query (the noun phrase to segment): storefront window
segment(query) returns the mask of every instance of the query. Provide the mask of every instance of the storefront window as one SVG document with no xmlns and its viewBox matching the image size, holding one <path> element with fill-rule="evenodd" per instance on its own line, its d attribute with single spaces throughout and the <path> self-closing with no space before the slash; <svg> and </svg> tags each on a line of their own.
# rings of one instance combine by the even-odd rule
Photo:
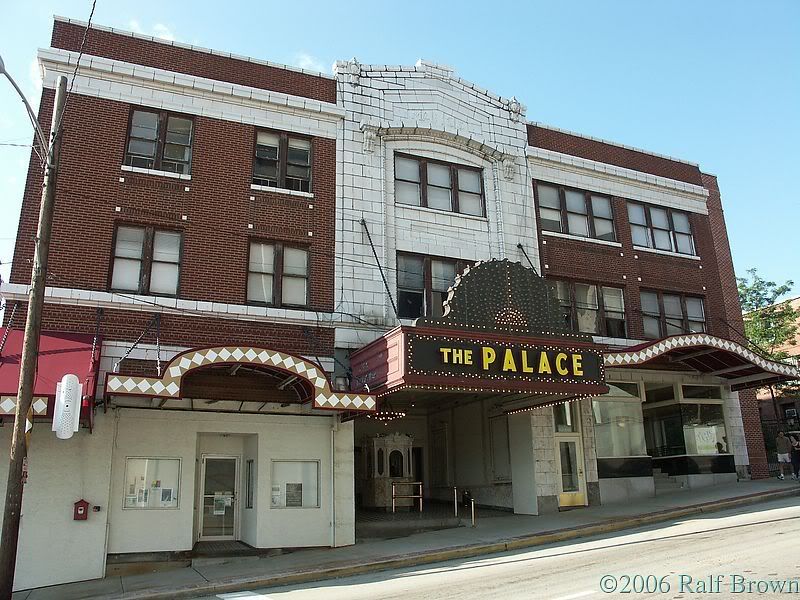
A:
<svg viewBox="0 0 800 600">
<path fill-rule="evenodd" d="M 728 453 L 728 442 L 725 429 L 722 405 L 702 403 L 694 404 L 682 403 L 680 406 L 687 454 L 698 454 L 703 455 Z"/>
<path fill-rule="evenodd" d="M 125 494 L 123 508 L 128 509 L 171 509 L 178 508 L 178 503 L 180 483 L 180 470 L 181 460 L 177 458 L 129 457 L 126 461 L 124 489 Z"/>
<path fill-rule="evenodd" d="M 643 410 L 647 451 L 653 457 L 681 455 L 702 455 L 730 453 L 724 422 L 722 392 L 722 387 L 709 385 L 680 385 L 680 396 L 676 395 L 677 388 L 674 384 L 646 383 Z"/>
<path fill-rule="evenodd" d="M 643 423 L 642 408 L 639 401 L 629 401 L 606 400 L 593 400 L 593 410 L 595 422 L 596 452 L 598 457 L 618 457 L 641 456 L 646 454 Z"/>
<path fill-rule="evenodd" d="M 680 408 L 677 403 L 653 407 L 643 406 L 647 453 L 653 457 L 657 457 L 686 454 L 681 418 Z"/>
<path fill-rule="evenodd" d="M 298 460 L 296 461 L 272 461 L 272 493 L 271 504 L 272 508 L 314 508 L 319 507 L 319 461 L 304 461 Z"/>
</svg>

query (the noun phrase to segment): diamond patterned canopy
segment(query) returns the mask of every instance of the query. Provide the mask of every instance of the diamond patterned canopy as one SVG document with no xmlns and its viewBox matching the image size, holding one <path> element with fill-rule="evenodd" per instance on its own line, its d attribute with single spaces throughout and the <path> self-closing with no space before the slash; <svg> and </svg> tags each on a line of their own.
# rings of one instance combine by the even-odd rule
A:
<svg viewBox="0 0 800 600">
<path fill-rule="evenodd" d="M 309 381 L 314 389 L 314 408 L 373 412 L 377 406 L 373 395 L 333 391 L 323 371 L 316 365 L 302 358 L 289 354 L 268 349 L 247 347 L 216 347 L 187 351 L 174 357 L 164 370 L 162 378 L 143 377 L 118 374 L 108 374 L 105 389 L 107 393 L 123 395 L 142 395 L 151 397 L 176 398 L 180 396 L 182 378 L 190 371 L 201 366 L 230 363 L 242 363 L 275 367 Z"/>
<path fill-rule="evenodd" d="M 770 382 L 800 379 L 800 369 L 790 365 L 773 361 L 763 357 L 732 341 L 702 333 L 673 336 L 644 344 L 620 352 L 605 352 L 604 357 L 605 367 L 621 367 L 641 365 L 667 355 L 671 361 L 684 364 L 698 371 L 727 378 L 733 389 L 743 389 L 762 386 Z"/>
</svg>

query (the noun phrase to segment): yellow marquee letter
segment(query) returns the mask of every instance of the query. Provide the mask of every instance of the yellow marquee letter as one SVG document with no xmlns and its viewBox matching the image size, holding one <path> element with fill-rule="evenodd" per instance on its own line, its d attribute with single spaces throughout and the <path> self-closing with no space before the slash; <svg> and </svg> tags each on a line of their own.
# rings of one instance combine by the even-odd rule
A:
<svg viewBox="0 0 800 600">
<path fill-rule="evenodd" d="M 539 367 L 538 370 L 539 374 L 545 373 L 550 375 L 552 372 L 551 367 L 549 363 L 549 360 L 545 351 L 542 351 L 540 355 Z"/>
<path fill-rule="evenodd" d="M 482 347 L 482 362 L 483 370 L 488 370 L 490 365 L 495 361 L 496 357 L 496 353 L 494 349 L 490 347 Z"/>
<path fill-rule="evenodd" d="M 582 356 L 579 354 L 573 354 L 572 357 L 573 368 L 573 372 L 575 376 L 583 376 L 582 363 Z"/>
<path fill-rule="evenodd" d="M 507 371 L 516 372 L 516 367 L 512 351 L 511 349 L 506 349 L 504 356 L 503 371 Z"/>
<path fill-rule="evenodd" d="M 556 357 L 556 369 L 560 375 L 567 375 L 569 371 L 564 364 L 567 359 L 567 355 L 564 353 L 559 353 Z"/>
</svg>

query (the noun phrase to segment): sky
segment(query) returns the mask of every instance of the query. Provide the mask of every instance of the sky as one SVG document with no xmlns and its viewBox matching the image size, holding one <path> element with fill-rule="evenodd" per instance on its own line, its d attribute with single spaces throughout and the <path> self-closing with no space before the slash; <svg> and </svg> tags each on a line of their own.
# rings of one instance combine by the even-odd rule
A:
<svg viewBox="0 0 800 600">
<path fill-rule="evenodd" d="M 461 77 L 502 96 L 515 96 L 527 106 L 527 119 L 698 163 L 703 171 L 718 175 L 737 276 L 755 267 L 766 280 L 797 282 L 790 296 L 800 296 L 800 203 L 794 181 L 800 168 L 800 1 L 664 0 L 433 2 L 349 2 L 205 1 L 97 0 L 94 23 L 330 73 L 334 60 L 355 57 L 364 64 L 413 64 L 420 58 L 449 65 Z M 91 0 L 6 2 L 0 27 L 0 51 L 7 69 L 36 107 L 41 90 L 35 58 L 37 48 L 49 46 L 53 14 L 88 20 Z M 7 281 L 30 150 L 8 144 L 31 144 L 32 130 L 21 103 L 6 79 L 0 78 L 0 274 Z"/>
</svg>

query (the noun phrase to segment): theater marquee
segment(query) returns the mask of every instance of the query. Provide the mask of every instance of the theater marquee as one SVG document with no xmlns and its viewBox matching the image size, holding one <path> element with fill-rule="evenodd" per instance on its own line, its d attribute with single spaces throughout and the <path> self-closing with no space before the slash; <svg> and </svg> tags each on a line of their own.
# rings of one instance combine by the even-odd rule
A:
<svg viewBox="0 0 800 600">
<path fill-rule="evenodd" d="M 409 374 L 418 375 L 445 376 L 460 378 L 517 380 L 559 383 L 577 383 L 602 382 L 602 355 L 594 350 L 560 346 L 553 346 L 517 343 L 484 342 L 448 337 L 409 334 L 407 341 L 407 346 Z"/>
<path fill-rule="evenodd" d="M 440 317 L 416 319 L 414 326 L 400 326 L 351 354 L 351 368 L 354 381 L 379 397 L 400 393 L 413 395 L 418 389 L 446 393 L 518 393 L 541 397 L 543 403 L 556 396 L 563 398 L 604 394 L 609 389 L 604 382 L 603 359 L 600 348 L 589 335 L 572 332 L 566 328 L 560 305 L 544 280 L 532 270 L 510 260 L 492 260 L 476 263 L 459 274 L 449 292 Z"/>
</svg>

